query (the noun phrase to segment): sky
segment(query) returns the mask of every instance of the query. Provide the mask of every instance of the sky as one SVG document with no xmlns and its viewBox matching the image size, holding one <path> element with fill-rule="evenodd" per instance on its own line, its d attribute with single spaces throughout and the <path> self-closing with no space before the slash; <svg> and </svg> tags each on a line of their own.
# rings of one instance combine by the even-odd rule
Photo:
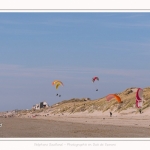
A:
<svg viewBox="0 0 150 150">
<path fill-rule="evenodd" d="M 130 87 L 138 87 L 142 88 L 149 87 L 150 83 L 149 79 L 150 75 L 149 63 L 150 53 L 150 13 L 138 12 L 131 13 L 127 12 L 109 12 L 91 12 L 87 13 L 71 12 L 64 13 L 60 12 L 41 12 L 37 13 L 31 12 L 26 12 L 8 13 L 0 13 L 0 105 L 0 111 L 10 111 L 16 109 L 31 109 L 33 105 L 46 101 L 50 106 L 64 100 L 68 100 L 74 98 L 83 98 L 87 97 L 93 100 L 107 96 L 109 94 L 121 92 Z M 55 80 L 59 80 L 63 82 L 64 86 L 60 86 L 57 91 L 51 83 Z M 91 79 L 96 76 L 99 76 L 99 81 L 93 83 Z M 57 92 L 61 97 L 56 96 Z"/>
</svg>

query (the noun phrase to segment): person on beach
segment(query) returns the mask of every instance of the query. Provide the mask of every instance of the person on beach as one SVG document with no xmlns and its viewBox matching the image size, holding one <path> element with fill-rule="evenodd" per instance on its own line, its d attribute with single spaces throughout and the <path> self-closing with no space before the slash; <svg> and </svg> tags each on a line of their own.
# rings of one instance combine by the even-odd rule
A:
<svg viewBox="0 0 150 150">
<path fill-rule="evenodd" d="M 110 117 L 112 117 L 112 112 L 110 112 Z"/>
</svg>

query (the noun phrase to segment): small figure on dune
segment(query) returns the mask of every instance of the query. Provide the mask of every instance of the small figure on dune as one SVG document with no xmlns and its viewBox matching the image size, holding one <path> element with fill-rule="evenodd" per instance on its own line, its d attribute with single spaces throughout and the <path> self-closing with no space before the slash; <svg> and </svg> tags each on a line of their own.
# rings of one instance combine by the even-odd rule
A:
<svg viewBox="0 0 150 150">
<path fill-rule="evenodd" d="M 98 91 L 98 89 L 95 90 Z"/>
<path fill-rule="evenodd" d="M 58 96 L 61 97 L 61 95 Z"/>
<path fill-rule="evenodd" d="M 110 117 L 112 117 L 112 112 L 110 112 Z"/>
<path fill-rule="evenodd" d="M 58 94 L 55 95 L 58 96 Z"/>
</svg>

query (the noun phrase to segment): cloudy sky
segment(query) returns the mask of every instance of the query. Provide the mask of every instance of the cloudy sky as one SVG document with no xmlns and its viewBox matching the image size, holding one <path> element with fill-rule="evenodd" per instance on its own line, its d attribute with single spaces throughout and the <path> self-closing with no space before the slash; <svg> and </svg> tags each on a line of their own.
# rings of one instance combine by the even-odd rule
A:
<svg viewBox="0 0 150 150">
<path fill-rule="evenodd" d="M 4 111 L 18 109 L 30 109 L 33 105 L 42 101 L 46 101 L 50 105 L 54 104 L 63 100 L 67 100 L 73 98 L 79 98 L 88 97 L 92 99 L 95 99 L 103 97 L 111 93 L 118 93 L 130 87 L 139 87 L 144 88 L 150 86 L 150 71 L 149 67 L 150 51 L 150 13 L 106 13 L 102 12 L 98 13 L 44 13 L 0 13 L 0 105 L 0 111 Z M 61 80 L 65 85 L 57 90 L 51 83 L 56 79 Z M 97 76 L 100 78 L 99 82 L 92 83 L 92 77 Z M 56 96 L 57 93 L 61 94 L 61 97 Z M 95 91 L 97 87 L 100 91 Z"/>
</svg>

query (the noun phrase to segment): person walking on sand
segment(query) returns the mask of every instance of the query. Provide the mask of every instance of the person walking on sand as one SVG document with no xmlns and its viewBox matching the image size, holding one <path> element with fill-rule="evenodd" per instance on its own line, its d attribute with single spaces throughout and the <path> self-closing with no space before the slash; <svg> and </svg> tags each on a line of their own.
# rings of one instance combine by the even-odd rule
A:
<svg viewBox="0 0 150 150">
<path fill-rule="evenodd" d="M 110 112 L 110 117 L 112 117 L 112 112 Z"/>
</svg>

